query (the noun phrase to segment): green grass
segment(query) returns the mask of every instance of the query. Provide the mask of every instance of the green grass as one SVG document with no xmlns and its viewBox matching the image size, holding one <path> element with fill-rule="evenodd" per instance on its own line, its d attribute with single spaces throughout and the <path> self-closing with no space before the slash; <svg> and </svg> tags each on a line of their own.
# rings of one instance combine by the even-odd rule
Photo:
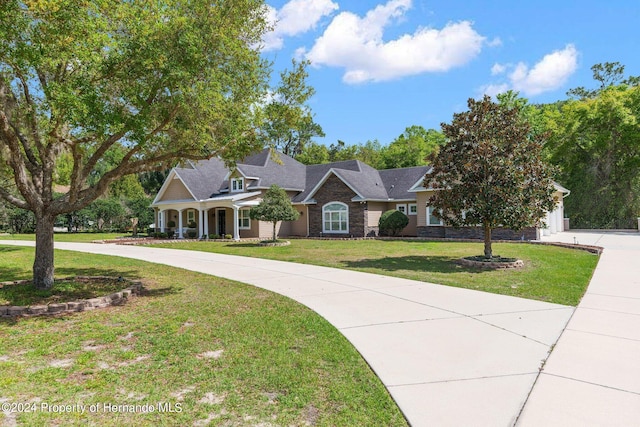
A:
<svg viewBox="0 0 640 427">
<path fill-rule="evenodd" d="M 121 237 L 131 237 L 131 234 L 121 233 L 91 233 L 87 232 L 71 233 L 63 233 L 54 233 L 54 241 L 65 242 L 90 242 L 96 240 L 104 240 L 115 239 Z M 0 234 L 0 242 L 3 240 L 12 240 L 35 241 L 35 234 L 31 233 L 32 234 Z"/>
<path fill-rule="evenodd" d="M 37 412 L 14 414 L 17 425 L 185 426 L 209 419 L 212 425 L 314 425 L 323 426 L 356 425 L 406 425 L 405 420 L 379 380 L 357 352 L 337 330 L 309 309 L 284 297 L 249 286 L 193 272 L 123 258 L 92 255 L 68 251 L 56 251 L 56 275 L 62 277 L 73 275 L 117 275 L 146 282 L 147 292 L 123 305 L 61 317 L 0 320 L 0 398 L 11 403 L 35 403 Z M 0 281 L 30 278 L 33 248 L 0 246 Z M 125 413 L 107 413 L 102 405 L 156 405 L 160 403 L 181 404 L 181 412 Z M 40 410 L 42 403 L 98 405 L 98 413 L 48 413 Z"/>
<path fill-rule="evenodd" d="M 316 240 L 294 239 L 290 246 L 276 247 L 260 247 L 254 243 L 194 242 L 159 244 L 153 246 L 204 251 L 271 259 L 349 269 L 495 293 L 569 305 L 577 305 L 585 291 L 597 263 L 598 256 L 587 252 L 551 246 L 516 243 L 498 243 L 493 245 L 493 254 L 508 258 L 522 259 L 525 263 L 525 268 L 502 270 L 482 270 L 464 267 L 454 263 L 459 258 L 483 254 L 483 243 L 476 243 L 380 240 Z"/>
<path fill-rule="evenodd" d="M 95 279 L 89 280 L 83 279 L 61 280 L 56 281 L 50 289 L 37 289 L 30 283 L 20 283 L 16 284 L 0 285 L 0 305 L 26 306 L 35 305 L 46 305 L 52 303 L 59 303 L 99 297 L 120 291 L 128 286 L 128 284 L 120 281 L 116 278 L 110 278 L 106 279 Z"/>
</svg>

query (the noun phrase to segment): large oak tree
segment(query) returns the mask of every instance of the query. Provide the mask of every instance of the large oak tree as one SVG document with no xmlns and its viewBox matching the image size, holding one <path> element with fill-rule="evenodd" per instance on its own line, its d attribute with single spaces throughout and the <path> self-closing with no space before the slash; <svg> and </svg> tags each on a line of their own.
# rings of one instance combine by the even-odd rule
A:
<svg viewBox="0 0 640 427">
<path fill-rule="evenodd" d="M 532 134 L 528 123 L 518 107 L 495 103 L 487 95 L 481 100 L 468 99 L 468 111 L 455 114 L 450 124 L 442 123 L 442 129 L 448 141 L 432 159 L 432 171 L 425 179 L 425 187 L 439 189 L 430 200 L 429 204 L 439 210 L 446 223 L 455 227 L 464 226 L 482 226 L 484 230 L 484 257 L 492 258 L 491 235 L 494 228 L 502 226 L 517 230 L 537 224 L 548 210 L 552 210 L 556 202 L 553 197 L 554 189 L 550 167 L 541 159 L 542 143 L 539 135 Z"/>
<path fill-rule="evenodd" d="M 53 246 L 53 225 L 56 215 L 79 210 L 103 194 L 112 182 L 128 174 L 165 168 L 175 163 L 176 159 L 201 159 L 218 155 L 231 163 L 260 147 L 255 135 L 255 109 L 266 92 L 269 67 L 260 57 L 259 44 L 266 27 L 264 4 L 258 0 L 185 1 L 165 0 L 124 2 L 107 0 L 80 1 L 4 0 L 0 9 L 0 188 L 0 197 L 17 207 L 32 211 L 37 219 L 34 282 L 37 287 L 51 287 L 54 279 Z M 62 196 L 53 192 L 57 163 L 62 156 L 71 157 L 70 190 Z M 117 157 L 117 161 L 89 185 L 104 156 Z"/>
</svg>

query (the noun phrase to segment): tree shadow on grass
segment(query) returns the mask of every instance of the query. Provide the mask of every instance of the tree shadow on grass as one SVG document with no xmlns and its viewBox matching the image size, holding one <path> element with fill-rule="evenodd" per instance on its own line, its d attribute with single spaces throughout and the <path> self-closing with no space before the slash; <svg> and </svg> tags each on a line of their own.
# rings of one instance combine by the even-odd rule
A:
<svg viewBox="0 0 640 427">
<path fill-rule="evenodd" d="M 177 294 L 183 290 L 183 287 L 170 286 L 169 287 L 149 289 L 150 288 L 144 288 L 139 292 L 138 296 L 149 297 L 155 297 L 171 295 Z"/>
<path fill-rule="evenodd" d="M 81 266 L 77 267 L 55 267 L 55 275 L 59 277 L 92 276 L 104 276 L 117 278 L 120 277 L 131 280 L 137 280 L 141 279 L 139 271 L 135 270 L 109 269 L 104 268 L 86 267 Z"/>
<path fill-rule="evenodd" d="M 390 257 L 376 258 L 348 261 L 342 261 L 347 268 L 362 269 L 378 269 L 386 271 L 398 271 L 403 270 L 421 272 L 458 273 L 481 273 L 483 270 L 463 266 L 455 263 L 455 258 L 440 256 L 401 256 L 397 257 Z"/>
<path fill-rule="evenodd" d="M 228 243 L 224 244 L 225 247 L 242 248 L 253 248 L 258 247 L 260 246 L 256 243 Z"/>
<path fill-rule="evenodd" d="M 31 272 L 25 273 L 24 269 L 9 267 L 3 267 L 0 273 L 0 282 L 11 282 L 21 280 L 28 280 L 32 278 Z"/>
</svg>

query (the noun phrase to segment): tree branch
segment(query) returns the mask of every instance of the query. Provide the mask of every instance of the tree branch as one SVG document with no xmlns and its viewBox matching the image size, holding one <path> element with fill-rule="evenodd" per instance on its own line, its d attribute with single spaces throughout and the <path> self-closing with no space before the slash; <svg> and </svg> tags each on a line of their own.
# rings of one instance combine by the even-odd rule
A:
<svg viewBox="0 0 640 427">
<path fill-rule="evenodd" d="M 1 187 L 0 188 L 0 199 L 3 199 L 9 203 L 19 208 L 28 210 L 30 209 L 28 204 L 24 201 L 14 196 L 8 192 L 5 188 Z"/>
</svg>

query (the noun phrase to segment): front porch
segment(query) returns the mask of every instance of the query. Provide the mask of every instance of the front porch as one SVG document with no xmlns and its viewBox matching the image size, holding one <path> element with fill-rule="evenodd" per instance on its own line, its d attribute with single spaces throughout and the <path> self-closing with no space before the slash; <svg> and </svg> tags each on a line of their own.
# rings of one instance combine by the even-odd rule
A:
<svg viewBox="0 0 640 427">
<path fill-rule="evenodd" d="M 246 200 L 247 193 L 242 197 L 234 196 L 220 197 L 196 202 L 192 201 L 170 202 L 159 202 L 153 205 L 155 211 L 156 221 L 158 231 L 171 234 L 177 239 L 190 238 L 206 239 L 216 236 L 229 236 L 237 241 L 243 238 L 258 237 L 259 228 L 256 221 L 251 221 L 249 217 L 249 208 L 258 204 L 258 200 Z"/>
</svg>

